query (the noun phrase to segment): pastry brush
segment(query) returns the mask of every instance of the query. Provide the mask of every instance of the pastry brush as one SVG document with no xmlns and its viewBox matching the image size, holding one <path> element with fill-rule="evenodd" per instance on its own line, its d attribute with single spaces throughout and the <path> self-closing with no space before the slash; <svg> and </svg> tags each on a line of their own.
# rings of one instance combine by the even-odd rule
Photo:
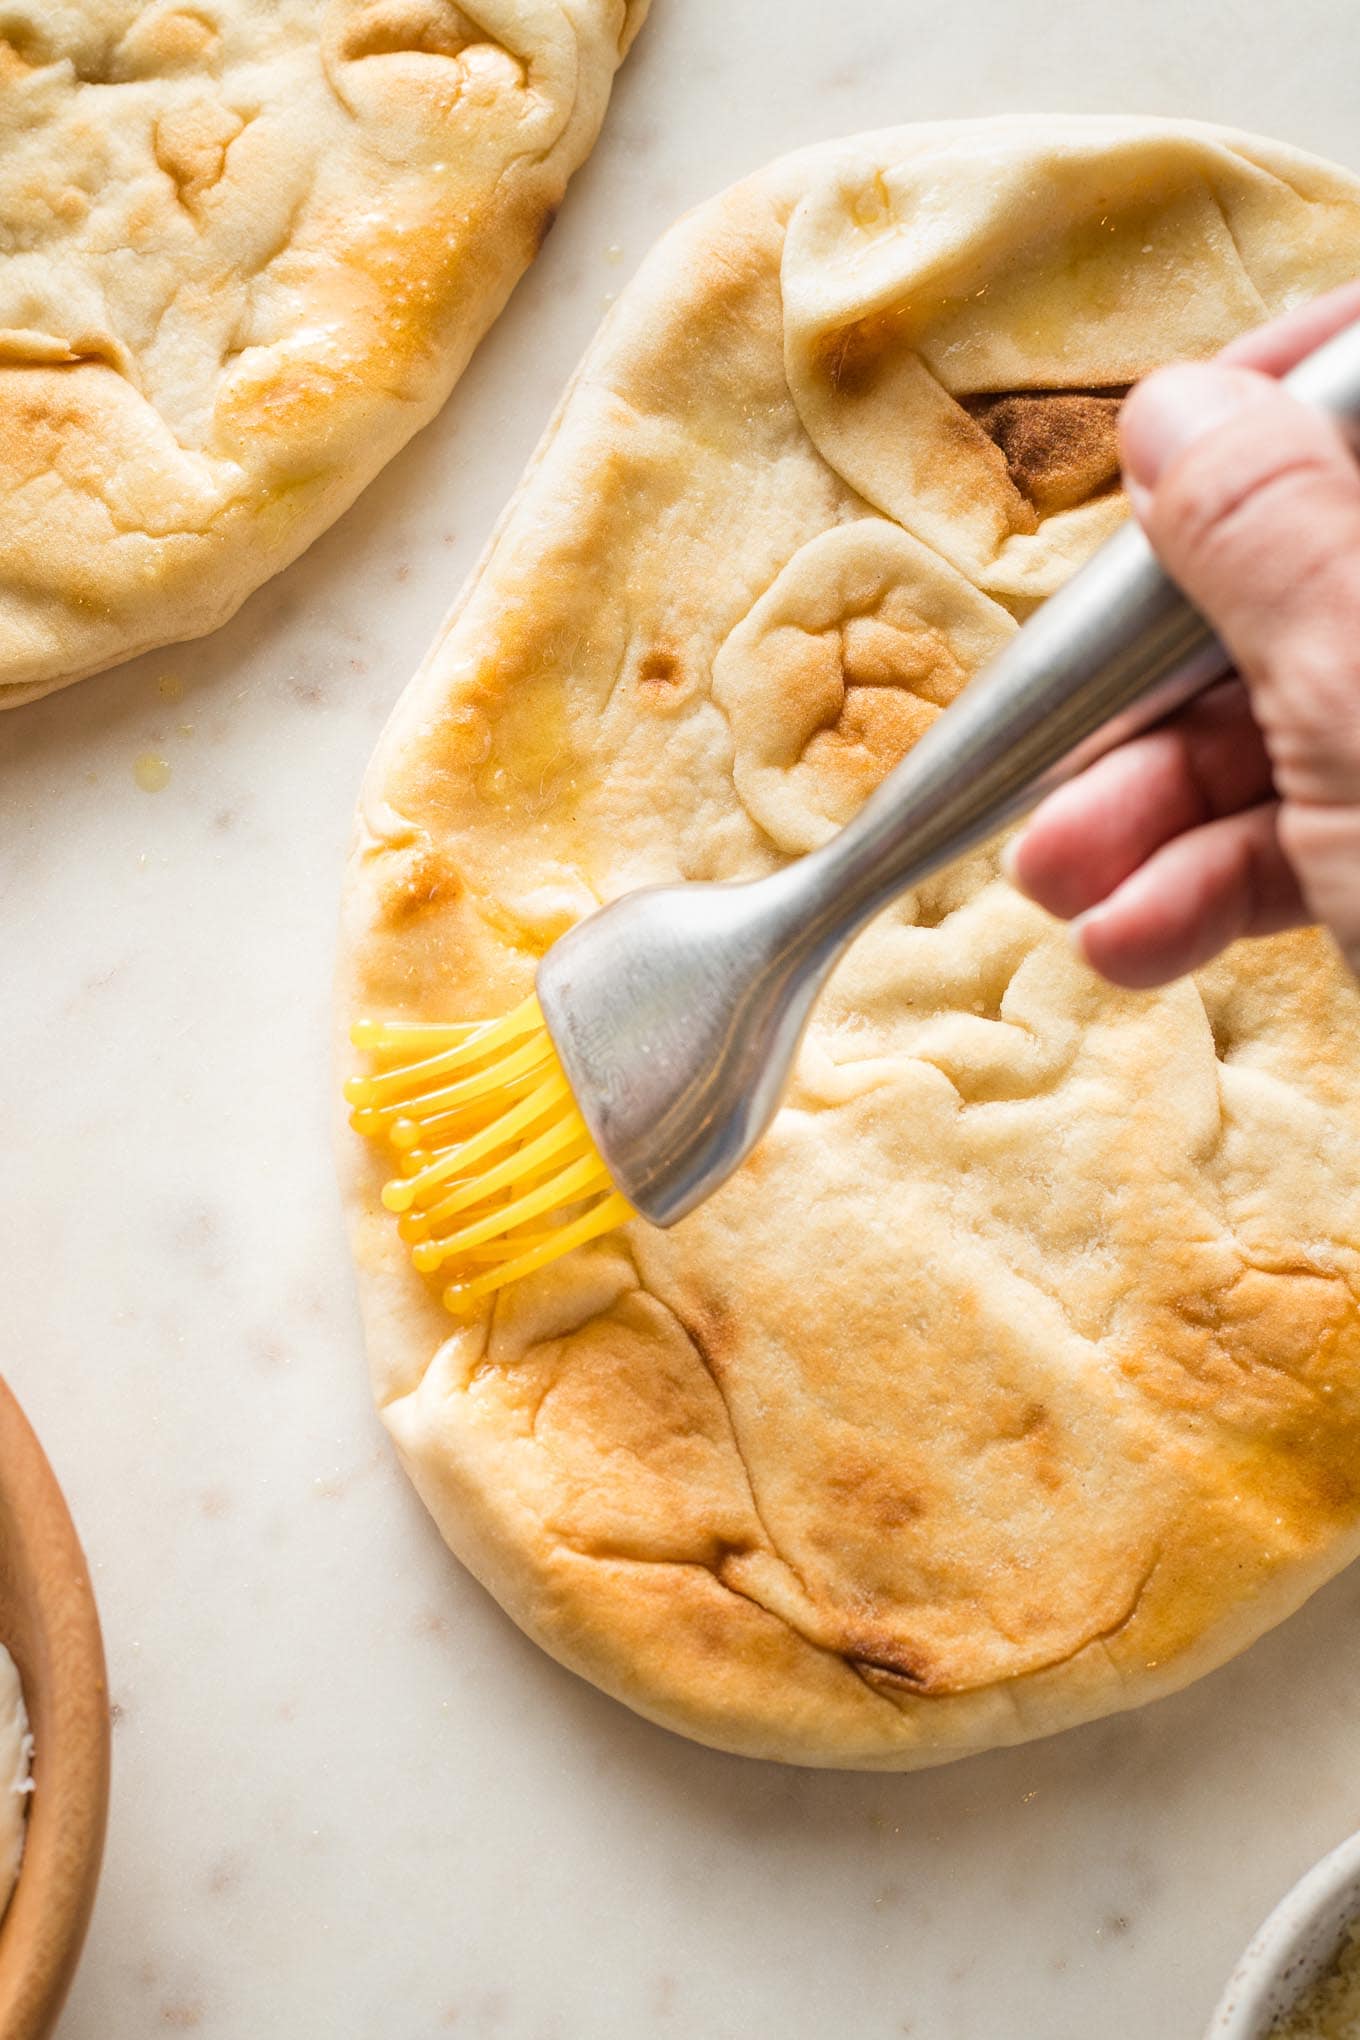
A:
<svg viewBox="0 0 1360 2040">
<path fill-rule="evenodd" d="M 351 1035 L 375 1066 L 345 1086 L 356 1130 L 388 1141 L 402 1169 L 382 1192 L 421 1273 L 441 1276 L 445 1303 L 456 1312 L 637 1214 L 665 1228 L 693 1209 L 738 1168 L 774 1115 L 812 1005 L 846 946 L 880 909 L 1011 822 L 1098 755 L 1153 723 L 1231 670 L 1228 653 L 1158 564 L 1140 529 L 1130 522 L 1106 543 L 967 686 L 833 840 L 783 869 L 754 881 L 676 884 L 642 889 L 609 904 L 560 938 L 539 963 L 535 993 L 506 1018 L 448 1026 L 360 1020 Z M 1296 396 L 1333 416 L 1360 452 L 1360 324 L 1333 338 L 1284 379 Z"/>
</svg>

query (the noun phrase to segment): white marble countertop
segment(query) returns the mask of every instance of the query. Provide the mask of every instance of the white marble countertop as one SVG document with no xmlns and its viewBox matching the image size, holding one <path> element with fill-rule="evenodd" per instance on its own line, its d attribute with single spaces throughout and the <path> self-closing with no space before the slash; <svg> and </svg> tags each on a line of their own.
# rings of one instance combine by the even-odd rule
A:
<svg viewBox="0 0 1360 2040">
<path fill-rule="evenodd" d="M 1274 133 L 1359 164 L 1360 13 L 1346 0 L 1086 0 L 894 6 L 887 0 L 656 0 L 599 145 L 532 274 L 444 413 L 327 537 L 211 640 L 133 663 L 0 722 L 0 880 L 4 966 L 4 1367 L 53 1456 L 86 1541 L 101 1605 L 117 1712 L 113 1815 L 99 1905 L 61 2040 L 142 2040 L 165 2031 L 214 2040 L 664 2040 L 664 2036 L 947 2040 L 1195 2040 L 1240 1946 L 1279 1891 L 1360 1820 L 1360 1574 L 1344 1577 L 1239 1663 L 1175 1700 L 1059 1739 L 911 1778 L 808 1774 L 718 1757 L 651 1729 L 540 1657 L 446 1555 L 371 1415 L 329 1157 L 328 999 L 338 881 L 354 793 L 369 748 L 524 462 L 608 295 L 674 214 L 779 151 L 825 135 L 917 117 L 1051 107 L 1192 113 Z M 148 751 L 170 761 L 169 785 L 143 792 L 133 766 Z"/>
</svg>

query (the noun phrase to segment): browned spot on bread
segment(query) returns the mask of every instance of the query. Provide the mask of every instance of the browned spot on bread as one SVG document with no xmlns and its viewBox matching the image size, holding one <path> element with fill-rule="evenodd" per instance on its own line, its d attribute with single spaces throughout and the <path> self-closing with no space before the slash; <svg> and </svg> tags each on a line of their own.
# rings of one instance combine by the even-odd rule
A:
<svg viewBox="0 0 1360 2040">
<path fill-rule="evenodd" d="M 26 70 L 39 68 L 59 60 L 63 54 L 59 30 L 56 36 L 33 20 L 7 19 L 4 24 L 0 39 L 12 58 Z M 72 57 L 72 68 L 75 75 L 84 81 L 89 77 L 88 66 L 78 66 Z"/>
<path fill-rule="evenodd" d="M 558 217 L 558 207 L 550 204 L 542 212 L 537 223 L 534 236 L 535 251 L 541 250 Z"/>
<path fill-rule="evenodd" d="M 961 691 L 966 675 L 950 644 L 940 632 L 919 623 L 905 603 L 899 614 L 891 596 L 881 612 L 851 617 L 841 629 L 841 661 L 848 689 L 907 688 L 926 702 L 943 708 Z"/>
<path fill-rule="evenodd" d="M 1044 1404 L 1037 1401 L 1029 1401 L 1019 1408 L 1011 1418 L 999 1418 L 997 1428 L 999 1437 L 1013 1441 L 1020 1441 L 1033 1435 L 1048 1422 L 1049 1414 Z"/>
<path fill-rule="evenodd" d="M 20 83 L 29 76 L 34 66 L 23 54 L 11 37 L 15 31 L 11 31 L 0 39 L 0 87 Z"/>
<path fill-rule="evenodd" d="M 838 633 L 807 641 L 808 672 L 790 671 L 791 690 L 800 685 L 825 693 L 824 665 L 838 664 L 843 691 L 835 718 L 816 731 L 804 748 L 804 760 L 817 771 L 820 784 L 833 794 L 838 812 L 851 813 L 921 738 L 942 708 L 958 694 L 967 676 L 942 635 L 903 615 L 880 614 L 851 618 Z"/>
<path fill-rule="evenodd" d="M 212 20 L 195 9 L 185 8 L 157 14 L 150 10 L 130 27 L 117 48 L 113 67 L 116 78 L 128 79 L 209 66 L 216 55 L 220 35 Z"/>
<path fill-rule="evenodd" d="M 436 851 L 424 850 L 405 858 L 393 879 L 384 889 L 382 897 L 385 922 L 392 928 L 403 927 L 433 907 L 446 905 L 456 899 L 463 890 L 461 880 L 452 865 Z"/>
<path fill-rule="evenodd" d="M 816 733 L 803 755 L 825 781 L 835 784 L 846 803 L 857 803 L 867 796 L 916 743 L 937 716 L 939 710 L 904 688 L 865 688 L 852 686 L 846 689 L 842 711 L 834 727 Z"/>
<path fill-rule="evenodd" d="M 1315 1480 L 1315 1496 L 1320 1512 L 1345 1514 L 1353 1509 L 1356 1499 L 1356 1478 L 1346 1466 L 1337 1463 L 1327 1464 L 1318 1465 Z"/>
<path fill-rule="evenodd" d="M 709 1374 L 717 1381 L 721 1379 L 725 1363 L 739 1344 L 739 1336 L 734 1321 L 724 1305 L 716 1303 L 703 1306 L 694 1312 L 683 1326 Z"/>
<path fill-rule="evenodd" d="M 822 343 L 822 368 L 837 395 L 853 398 L 865 395 L 872 389 L 888 351 L 900 333 L 901 319 L 897 312 L 879 312 L 828 333 Z"/>
<path fill-rule="evenodd" d="M 222 176 L 228 147 L 244 127 L 241 117 L 211 98 L 198 98 L 161 116 L 154 127 L 154 151 L 158 165 L 173 182 L 181 203 L 191 209 Z"/>
<path fill-rule="evenodd" d="M 842 1450 L 825 1470 L 825 1485 L 829 1495 L 850 1520 L 887 1533 L 918 1523 L 926 1508 L 920 1495 L 905 1485 L 892 1467 L 870 1457 Z"/>
<path fill-rule="evenodd" d="M 975 396 L 964 400 L 964 409 L 1001 451 L 1012 481 L 1037 510 L 1046 515 L 1076 506 L 1114 483 L 1119 473 L 1117 416 L 1127 388 L 1109 390 L 1016 392 Z"/>
<path fill-rule="evenodd" d="M 642 657 L 638 669 L 639 683 L 666 686 L 676 685 L 682 676 L 679 657 L 673 650 L 665 646 L 658 645 Z"/>
<path fill-rule="evenodd" d="M 346 28 L 340 46 L 343 57 L 350 60 L 415 51 L 445 57 L 456 57 L 470 44 L 483 38 L 464 11 L 445 0 L 372 0 Z"/>
<path fill-rule="evenodd" d="M 950 1691 L 950 1681 L 918 1650 L 912 1650 L 886 1633 L 859 1633 L 845 1655 L 855 1668 L 871 1678 L 884 1680 L 917 1693 Z"/>
</svg>

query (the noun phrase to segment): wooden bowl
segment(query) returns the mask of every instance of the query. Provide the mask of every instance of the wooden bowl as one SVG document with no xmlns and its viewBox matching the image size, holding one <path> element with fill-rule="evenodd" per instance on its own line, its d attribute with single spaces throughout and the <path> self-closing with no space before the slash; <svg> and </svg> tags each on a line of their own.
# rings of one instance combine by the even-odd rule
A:
<svg viewBox="0 0 1360 2040">
<path fill-rule="evenodd" d="M 0 1380 L 0 1641 L 10 1650 L 20 1674 L 34 1744 L 33 1781 L 22 1866 L 0 1929 L 0 2040 L 47 2040 L 74 1974 L 93 1903 L 104 1839 L 109 1786 L 109 1712 L 103 1649 L 96 1607 L 84 1556 L 59 1486 L 38 1441 L 9 1389 Z"/>
</svg>

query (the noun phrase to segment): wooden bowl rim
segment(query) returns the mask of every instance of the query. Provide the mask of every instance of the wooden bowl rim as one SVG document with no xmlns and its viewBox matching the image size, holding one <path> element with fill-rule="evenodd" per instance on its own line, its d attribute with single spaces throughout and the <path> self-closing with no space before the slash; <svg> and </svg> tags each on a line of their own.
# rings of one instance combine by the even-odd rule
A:
<svg viewBox="0 0 1360 2040">
<path fill-rule="evenodd" d="M 0 1635 L 18 1665 L 34 1740 L 33 1783 L 23 1861 L 10 1903 L 0 1926 L 0 2040 L 48 2040 L 69 1988 L 86 1933 L 99 1873 L 107 1816 L 110 1763 L 110 1721 L 102 1637 L 88 1567 L 59 1483 L 14 1394 L 0 1376 L 0 1603 L 12 1633 Z"/>
</svg>

